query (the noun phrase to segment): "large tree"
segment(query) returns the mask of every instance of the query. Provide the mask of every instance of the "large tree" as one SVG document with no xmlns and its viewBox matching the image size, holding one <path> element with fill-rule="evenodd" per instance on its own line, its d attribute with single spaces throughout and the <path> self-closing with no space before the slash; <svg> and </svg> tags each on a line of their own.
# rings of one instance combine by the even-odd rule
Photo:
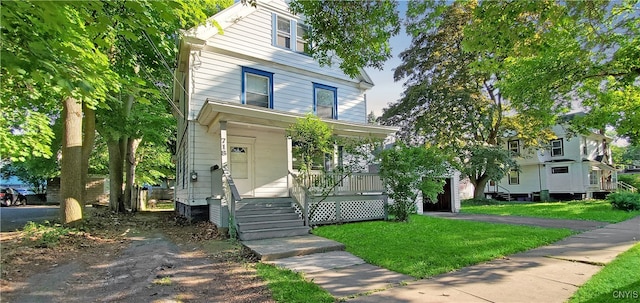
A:
<svg viewBox="0 0 640 303">
<path fill-rule="evenodd" d="M 58 116 L 63 120 L 61 184 L 61 216 L 64 223 L 76 222 L 82 219 L 83 203 L 82 195 L 88 167 L 87 163 L 95 135 L 93 118 L 95 108 L 109 108 L 106 100 L 113 100 L 125 82 L 115 67 L 122 60 L 128 62 L 139 55 L 133 50 L 127 58 L 117 55 L 126 52 L 126 42 L 139 42 L 144 37 L 152 40 L 146 48 L 156 48 L 164 56 L 174 51 L 174 40 L 179 28 L 191 26 L 204 21 L 209 15 L 206 9 L 219 7 L 209 1 L 79 1 L 59 2 L 37 1 L 5 1 L 1 3 L 2 41 L 1 67 L 2 77 L 2 99 L 12 101 L 8 108 L 12 115 L 5 115 L 12 119 L 5 123 L 12 128 L 9 133 L 3 130 L 3 152 L 24 147 L 35 147 L 30 154 L 51 154 L 47 144 L 52 138 L 46 131 L 30 131 L 30 125 L 20 121 L 28 121 L 21 112 L 41 114 L 37 118 Z M 21 161 L 25 156 L 24 152 L 12 152 L 11 157 Z M 47 123 L 39 123 L 39 127 L 47 129 Z M 34 144 L 41 138 L 44 144 Z"/>
<path fill-rule="evenodd" d="M 511 132 L 530 145 L 539 144 L 540 134 L 545 135 L 546 120 L 528 115 L 509 113 L 510 105 L 495 84 L 502 76 L 501 72 L 474 71 L 473 65 L 496 55 L 488 52 L 465 52 L 462 45 L 465 38 L 464 30 L 467 25 L 473 22 L 476 3 L 472 1 L 451 4 L 439 12 L 437 5 L 415 1 L 409 3 L 407 15 L 407 31 L 412 37 L 412 45 L 399 56 L 404 62 L 396 68 L 394 76 L 397 82 L 405 78 L 405 92 L 398 102 L 385 109 L 382 119 L 384 123 L 402 126 L 401 135 L 406 141 L 421 145 L 426 144 L 435 146 L 456 156 L 455 163 L 476 188 L 474 196 L 478 198 L 482 196 L 485 185 L 491 179 L 498 180 L 515 165 L 510 154 L 498 148 L 503 142 L 505 133 Z"/>
<path fill-rule="evenodd" d="M 483 1 L 474 11 L 474 22 L 465 27 L 464 50 L 483 53 L 490 52 L 496 55 L 479 63 L 473 68 L 478 71 L 490 72 L 500 70 L 504 75 L 494 83 L 517 111 L 534 111 L 543 115 L 560 114 L 576 108 L 584 110 L 587 114 L 574 120 L 578 131 L 590 128 L 602 129 L 606 126 L 613 126 L 619 134 L 634 140 L 640 139 L 640 31 L 639 0 L 605 1 L 581 1 L 532 0 L 528 1 Z"/>
<path fill-rule="evenodd" d="M 400 24 L 396 1 L 390 0 L 371 0 L 339 1 L 327 0 L 317 1 L 295 0 L 290 2 L 290 9 L 293 13 L 305 15 L 305 22 L 311 27 L 311 33 L 308 38 L 311 47 L 310 54 L 323 65 L 337 64 L 346 74 L 353 77 L 357 76 L 363 67 L 371 67 L 382 69 L 384 62 L 391 57 L 391 47 L 388 40 L 399 32 Z"/>
</svg>

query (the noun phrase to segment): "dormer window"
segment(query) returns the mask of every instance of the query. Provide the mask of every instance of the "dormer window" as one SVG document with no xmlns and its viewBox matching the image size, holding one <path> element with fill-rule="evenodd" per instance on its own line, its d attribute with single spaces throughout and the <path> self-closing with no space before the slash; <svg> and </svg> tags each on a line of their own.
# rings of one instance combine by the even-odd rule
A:
<svg viewBox="0 0 640 303">
<path fill-rule="evenodd" d="M 308 26 L 293 20 L 274 14 L 273 15 L 273 45 L 278 47 L 287 49 L 301 53 L 309 53 L 309 46 L 307 38 L 308 38 L 309 30 Z"/>
</svg>

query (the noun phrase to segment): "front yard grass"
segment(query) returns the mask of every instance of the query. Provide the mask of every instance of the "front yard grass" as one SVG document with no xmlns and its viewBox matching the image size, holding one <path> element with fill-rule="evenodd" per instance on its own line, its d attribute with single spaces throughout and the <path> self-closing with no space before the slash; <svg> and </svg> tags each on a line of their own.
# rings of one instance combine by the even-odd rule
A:
<svg viewBox="0 0 640 303">
<path fill-rule="evenodd" d="M 471 200 L 462 202 L 461 212 L 466 213 L 503 215 L 563 219 L 591 220 L 615 223 L 627 220 L 640 215 L 640 211 L 626 211 L 613 209 L 610 203 L 605 200 L 580 200 L 565 202 L 516 203 L 514 202 L 501 202 L 489 200 L 482 202 Z"/>
<path fill-rule="evenodd" d="M 634 247 L 620 255 L 613 261 L 607 265 L 582 286 L 578 290 L 572 297 L 568 303 L 605 302 L 638 302 L 640 298 L 640 244 L 634 245 Z"/>
<path fill-rule="evenodd" d="M 306 281 L 301 274 L 294 272 L 290 270 L 281 268 L 269 264 L 259 263 L 256 266 L 258 276 L 267 282 L 269 288 L 272 292 L 272 298 L 278 302 L 285 302 L 289 303 L 300 302 L 300 303 L 309 302 L 327 303 L 334 302 L 334 298 L 328 292 L 312 282 Z"/>
<path fill-rule="evenodd" d="M 345 244 L 346 250 L 369 263 L 418 278 L 425 278 L 530 249 L 554 242 L 573 234 L 569 229 L 556 229 L 498 224 L 444 219 L 417 215 L 413 215 L 409 223 L 377 221 L 325 226 L 314 229 L 313 233 Z"/>
</svg>

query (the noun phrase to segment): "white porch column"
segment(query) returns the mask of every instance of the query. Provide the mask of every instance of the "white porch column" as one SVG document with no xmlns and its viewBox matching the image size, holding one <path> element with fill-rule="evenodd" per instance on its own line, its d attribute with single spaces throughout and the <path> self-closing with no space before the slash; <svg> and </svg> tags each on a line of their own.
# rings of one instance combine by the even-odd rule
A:
<svg viewBox="0 0 640 303">
<path fill-rule="evenodd" d="M 220 121 L 220 127 L 221 159 L 221 167 L 226 171 L 224 172 L 229 172 L 228 158 L 227 149 L 228 142 L 227 135 L 227 122 L 225 121 Z"/>
</svg>

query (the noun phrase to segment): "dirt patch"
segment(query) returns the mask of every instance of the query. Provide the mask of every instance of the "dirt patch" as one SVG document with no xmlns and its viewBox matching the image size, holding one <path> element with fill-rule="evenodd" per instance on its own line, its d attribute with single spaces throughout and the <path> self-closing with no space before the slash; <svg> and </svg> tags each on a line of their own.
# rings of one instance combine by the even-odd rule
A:
<svg viewBox="0 0 640 303">
<path fill-rule="evenodd" d="M 170 213 L 155 212 L 130 215 L 117 215 L 104 210 L 96 210 L 86 221 L 85 225 L 71 233 L 62 237 L 58 245 L 48 247 L 37 241 L 28 239 L 29 234 L 23 232 L 1 233 L 1 262 L 0 290 L 2 302 L 273 302 L 270 292 L 262 281 L 256 276 L 250 259 L 240 245 L 221 236 L 213 224 L 203 223 L 192 225 L 177 219 Z"/>
</svg>

